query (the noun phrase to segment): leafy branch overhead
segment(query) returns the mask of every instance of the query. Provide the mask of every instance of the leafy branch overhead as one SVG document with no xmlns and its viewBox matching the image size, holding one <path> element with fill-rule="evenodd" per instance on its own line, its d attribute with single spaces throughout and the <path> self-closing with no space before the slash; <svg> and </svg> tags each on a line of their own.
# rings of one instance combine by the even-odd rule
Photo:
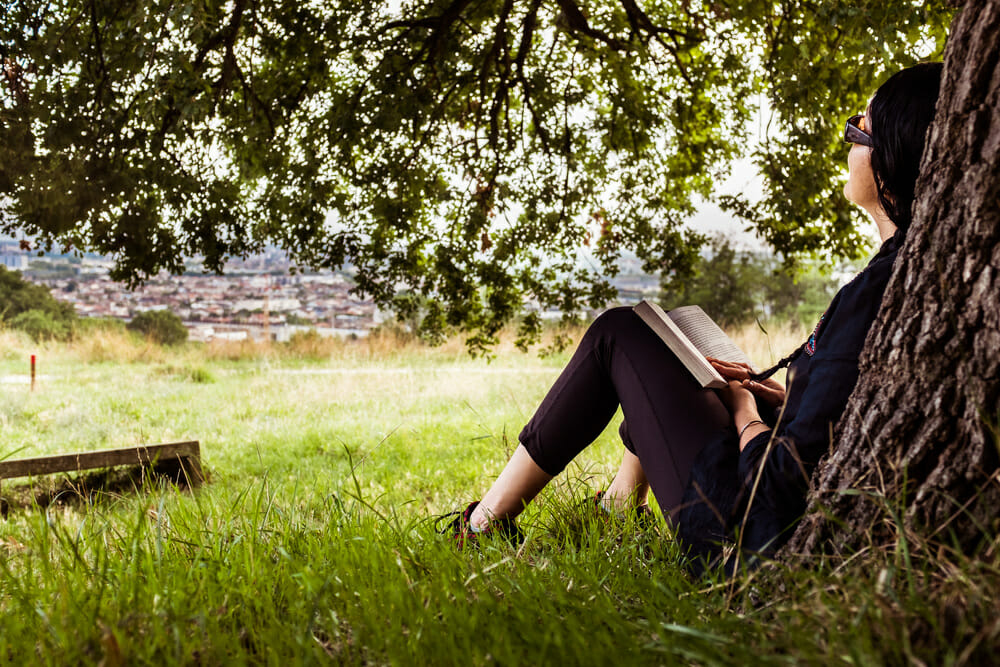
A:
<svg viewBox="0 0 1000 667">
<path fill-rule="evenodd" d="M 940 49 L 950 11 L 939 3 L 717 3 L 555 0 L 434 0 L 393 5 L 363 2 L 76 0 L 56 3 L 28 0 L 0 8 L 0 185 L 4 231 L 67 248 L 96 250 L 116 257 L 115 277 L 135 284 L 162 270 L 180 271 L 183 256 L 202 256 L 207 270 L 221 271 L 226 260 L 277 243 L 304 267 L 357 266 L 359 288 L 408 316 L 419 310 L 428 333 L 459 325 L 474 332 L 473 345 L 485 345 L 528 299 L 541 307 L 599 306 L 611 293 L 598 274 L 611 273 L 621 250 L 636 251 L 651 271 L 682 275 L 692 266 L 702 239 L 683 226 L 698 198 L 712 198 L 734 158 L 752 155 L 765 178 L 763 199 L 728 197 L 722 202 L 781 252 L 856 254 L 863 244 L 839 190 L 845 155 L 838 141 L 842 119 L 860 109 L 884 73 Z M 765 109 L 766 127 L 755 127 L 758 107 Z M 537 319 L 524 321 L 524 334 L 537 332 Z"/>
</svg>

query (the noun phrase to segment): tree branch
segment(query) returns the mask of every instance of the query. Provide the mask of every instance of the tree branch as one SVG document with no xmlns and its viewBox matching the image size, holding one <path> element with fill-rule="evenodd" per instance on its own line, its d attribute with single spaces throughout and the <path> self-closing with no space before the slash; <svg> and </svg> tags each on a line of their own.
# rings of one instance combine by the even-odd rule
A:
<svg viewBox="0 0 1000 667">
<path fill-rule="evenodd" d="M 28 94 L 26 88 L 26 72 L 24 68 L 12 58 L 4 58 L 0 63 L 0 70 L 16 104 L 22 105 L 27 103 L 28 99 Z"/>
<path fill-rule="evenodd" d="M 506 26 L 514 4 L 513 0 L 506 0 L 496 25 L 494 41 L 488 57 L 495 61 L 498 80 L 490 110 L 490 130 L 489 145 L 498 153 L 500 115 L 503 108 L 509 107 L 509 91 L 513 84 L 510 78 L 509 49 Z M 490 64 L 484 62 L 481 74 L 482 85 L 485 86 Z"/>
<path fill-rule="evenodd" d="M 236 0 L 230 20 L 225 27 L 214 34 L 202 45 L 195 57 L 193 64 L 194 72 L 199 72 L 203 69 L 206 56 L 220 46 L 224 44 L 231 49 L 235 42 L 242 20 L 243 14 L 246 8 L 248 0 Z"/>
<path fill-rule="evenodd" d="M 471 4 L 472 0 L 453 0 L 451 4 L 439 15 L 420 19 L 392 21 L 383 26 L 380 32 L 384 32 L 398 28 L 406 28 L 408 33 L 417 28 L 426 28 L 432 31 L 425 41 L 423 46 L 415 59 L 419 60 L 422 55 L 427 54 L 427 62 L 433 62 L 440 57 L 443 46 L 444 40 L 451 26 L 460 19 L 463 11 Z"/>
<path fill-rule="evenodd" d="M 222 74 L 213 86 L 215 90 L 215 98 L 212 105 L 217 103 L 223 91 L 230 83 L 236 65 L 235 61 L 234 48 L 248 0 L 236 0 L 234 5 L 233 12 L 226 26 L 211 36 L 201 47 L 197 53 L 192 64 L 193 72 L 199 74 L 204 71 L 208 54 L 221 46 L 225 46 L 225 51 Z M 162 148 L 163 143 L 167 134 L 177 123 L 181 116 L 180 110 L 174 104 L 175 100 L 171 98 L 171 104 L 162 121 L 160 127 L 151 139 L 152 145 L 158 149 Z"/>
<path fill-rule="evenodd" d="M 687 40 L 692 40 L 701 41 L 692 34 L 669 27 L 655 25 L 647 14 L 640 8 L 635 0 L 621 0 L 621 4 L 625 11 L 628 19 L 634 30 L 638 33 L 644 32 L 650 35 L 655 36 L 666 34 L 672 37 L 678 37 Z"/>
<path fill-rule="evenodd" d="M 101 31 L 97 13 L 96 0 L 91 0 L 89 8 L 92 40 L 92 44 L 97 54 L 100 74 L 100 78 L 97 85 L 93 100 L 94 104 L 94 113 L 96 117 L 101 107 L 101 97 L 106 85 L 108 77 L 105 58 L 103 53 Z"/>
<path fill-rule="evenodd" d="M 527 79 L 524 72 L 524 68 L 527 56 L 530 51 L 537 20 L 537 14 L 542 0 L 533 0 L 526 15 L 519 48 L 514 60 L 515 76 L 520 83 L 525 104 L 532 118 L 534 125 L 546 154 L 550 154 L 550 138 L 541 118 L 534 106 Z"/>
<path fill-rule="evenodd" d="M 616 38 L 600 30 L 591 27 L 584 13 L 574 0 L 557 0 L 561 11 L 561 16 L 570 32 L 578 32 L 604 43 L 609 47 L 616 51 L 626 50 L 626 45 Z"/>
</svg>

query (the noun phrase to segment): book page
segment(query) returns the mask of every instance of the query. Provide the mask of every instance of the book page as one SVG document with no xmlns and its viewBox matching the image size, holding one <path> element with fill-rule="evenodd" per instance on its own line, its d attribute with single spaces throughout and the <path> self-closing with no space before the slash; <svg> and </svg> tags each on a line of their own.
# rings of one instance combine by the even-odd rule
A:
<svg viewBox="0 0 1000 667">
<path fill-rule="evenodd" d="M 671 319 L 698 350 L 704 356 L 717 358 L 722 360 L 749 364 L 753 369 L 753 364 L 744 352 L 739 349 L 717 324 L 697 305 L 677 308 L 669 311 L 668 315 Z"/>
</svg>

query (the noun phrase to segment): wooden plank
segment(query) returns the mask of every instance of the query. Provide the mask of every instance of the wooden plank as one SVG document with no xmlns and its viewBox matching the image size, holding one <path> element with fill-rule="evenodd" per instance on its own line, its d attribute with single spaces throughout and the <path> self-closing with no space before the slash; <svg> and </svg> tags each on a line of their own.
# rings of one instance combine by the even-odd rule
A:
<svg viewBox="0 0 1000 667">
<path fill-rule="evenodd" d="M 198 441 L 158 444 L 108 450 L 103 450 L 20 459 L 0 462 L 0 479 L 35 476 L 61 472 L 78 471 L 122 465 L 151 465 L 173 461 L 178 461 L 184 468 L 192 485 L 201 484 L 203 477 L 200 461 L 200 446 Z"/>
</svg>

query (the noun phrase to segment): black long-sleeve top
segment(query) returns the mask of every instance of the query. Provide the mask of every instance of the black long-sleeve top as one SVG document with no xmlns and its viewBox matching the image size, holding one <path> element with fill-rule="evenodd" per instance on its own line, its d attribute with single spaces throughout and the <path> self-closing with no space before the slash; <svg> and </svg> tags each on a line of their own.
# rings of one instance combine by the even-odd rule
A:
<svg viewBox="0 0 1000 667">
<path fill-rule="evenodd" d="M 678 534 L 691 548 L 693 570 L 697 571 L 720 555 L 720 543 L 739 531 L 739 542 L 745 553 L 771 555 L 787 540 L 804 511 L 809 480 L 818 461 L 829 449 L 833 427 L 843 412 L 858 377 L 859 357 L 868 332 L 876 316 L 903 236 L 898 234 L 884 243 L 863 271 L 838 292 L 798 358 L 788 367 L 785 405 L 779 415 L 761 414 L 773 428 L 752 438 L 740 453 L 735 428 L 718 442 L 708 443 L 696 462 L 678 520 Z M 752 505 L 747 502 L 756 481 Z"/>
</svg>

